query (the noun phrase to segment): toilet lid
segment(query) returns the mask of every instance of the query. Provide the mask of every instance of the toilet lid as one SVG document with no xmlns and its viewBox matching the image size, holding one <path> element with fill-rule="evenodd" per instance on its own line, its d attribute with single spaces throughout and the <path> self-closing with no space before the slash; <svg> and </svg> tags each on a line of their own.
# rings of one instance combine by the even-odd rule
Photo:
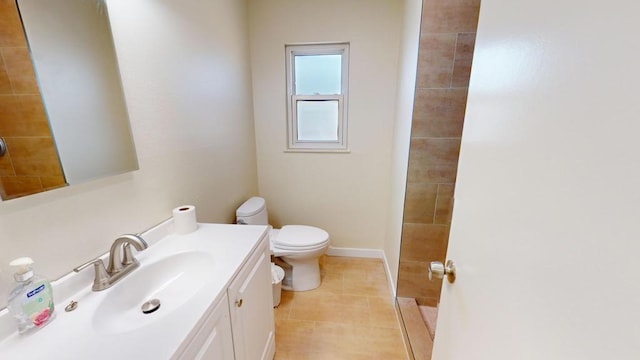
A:
<svg viewBox="0 0 640 360">
<path fill-rule="evenodd" d="M 286 225 L 280 230 L 278 236 L 273 240 L 274 245 L 286 247 L 297 248 L 311 247 L 322 244 L 327 242 L 329 238 L 329 234 L 325 231 L 316 227 L 301 225 Z"/>
<path fill-rule="evenodd" d="M 236 216 L 242 217 L 246 217 L 256 215 L 265 208 L 265 202 L 264 198 L 258 197 L 252 197 L 245 201 L 236 211 Z"/>
</svg>

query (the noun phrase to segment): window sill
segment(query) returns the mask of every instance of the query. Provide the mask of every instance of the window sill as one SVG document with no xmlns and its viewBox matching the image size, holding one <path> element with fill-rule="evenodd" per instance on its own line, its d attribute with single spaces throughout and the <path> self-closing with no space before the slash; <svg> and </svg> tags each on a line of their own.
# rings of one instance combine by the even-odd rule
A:
<svg viewBox="0 0 640 360">
<path fill-rule="evenodd" d="M 306 149 L 302 148 L 300 149 L 286 149 L 282 152 L 287 153 L 335 153 L 346 154 L 350 153 L 350 149 Z"/>
</svg>

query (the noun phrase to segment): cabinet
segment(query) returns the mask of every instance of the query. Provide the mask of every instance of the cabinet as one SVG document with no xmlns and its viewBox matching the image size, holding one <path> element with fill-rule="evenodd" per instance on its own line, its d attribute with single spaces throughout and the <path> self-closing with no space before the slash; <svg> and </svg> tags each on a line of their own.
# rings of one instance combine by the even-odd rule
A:
<svg viewBox="0 0 640 360">
<path fill-rule="evenodd" d="M 215 306 L 213 310 L 207 317 L 203 325 L 200 329 L 193 337 L 186 350 L 177 358 L 181 359 L 198 360 L 203 359 L 230 360 L 234 360 L 234 353 L 227 295 Z"/>
<path fill-rule="evenodd" d="M 199 329 L 187 340 L 188 344 L 181 354 L 172 358 L 186 360 L 198 359 L 233 360 L 268 360 L 273 359 L 275 352 L 275 334 L 272 301 L 272 292 L 269 245 L 267 237 L 263 237 L 257 249 L 248 258 L 228 287 L 224 296 L 205 317 Z"/>
<path fill-rule="evenodd" d="M 253 254 L 250 259 L 228 288 L 228 294 L 234 346 L 236 360 L 262 360 L 273 359 L 275 352 L 274 326 L 270 255 L 267 243 Z"/>
</svg>

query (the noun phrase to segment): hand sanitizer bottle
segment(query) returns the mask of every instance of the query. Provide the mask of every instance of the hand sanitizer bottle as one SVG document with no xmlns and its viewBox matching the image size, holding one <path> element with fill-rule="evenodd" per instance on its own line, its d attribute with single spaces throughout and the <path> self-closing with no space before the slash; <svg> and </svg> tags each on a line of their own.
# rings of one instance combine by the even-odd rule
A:
<svg viewBox="0 0 640 360">
<path fill-rule="evenodd" d="M 54 317 L 54 305 L 52 289 L 50 283 L 45 279 L 34 274 L 32 268 L 33 262 L 32 258 L 24 257 L 11 261 L 10 265 L 14 271 L 14 277 L 16 283 L 8 298 L 8 308 L 10 313 L 17 323 L 18 332 L 22 334 L 34 328 L 41 328 L 50 322 Z"/>
</svg>

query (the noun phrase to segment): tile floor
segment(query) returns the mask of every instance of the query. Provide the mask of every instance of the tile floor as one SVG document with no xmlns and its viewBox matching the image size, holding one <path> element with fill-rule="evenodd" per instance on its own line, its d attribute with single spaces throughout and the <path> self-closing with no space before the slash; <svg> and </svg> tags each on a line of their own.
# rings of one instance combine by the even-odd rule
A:
<svg viewBox="0 0 640 360">
<path fill-rule="evenodd" d="M 399 310 L 404 320 L 404 324 L 409 342 L 410 342 L 413 355 L 416 360 L 424 360 L 431 359 L 432 355 L 433 342 L 433 338 L 430 333 L 427 323 L 423 318 L 419 306 L 414 298 L 408 298 L 398 297 Z"/>
<path fill-rule="evenodd" d="M 403 339 L 382 261 L 378 259 L 370 259 L 324 256 L 321 260 L 322 285 L 317 289 L 304 292 L 282 292 L 280 307 L 274 309 L 276 328 L 276 360 L 334 360 L 381 359 L 388 360 L 408 358 L 404 345 Z"/>
<path fill-rule="evenodd" d="M 436 307 L 424 306 L 420 305 L 419 309 L 422 318 L 426 324 L 430 337 L 434 340 L 435 335 L 437 320 L 437 313 L 438 309 Z"/>
</svg>

